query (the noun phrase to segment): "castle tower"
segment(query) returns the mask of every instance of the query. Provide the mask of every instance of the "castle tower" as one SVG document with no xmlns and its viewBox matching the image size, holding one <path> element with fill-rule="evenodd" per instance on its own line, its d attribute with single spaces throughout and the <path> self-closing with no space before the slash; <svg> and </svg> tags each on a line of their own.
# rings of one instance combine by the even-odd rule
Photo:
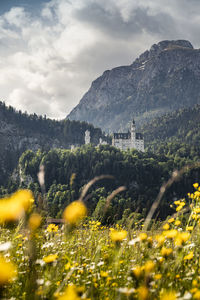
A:
<svg viewBox="0 0 200 300">
<path fill-rule="evenodd" d="M 90 144 L 90 132 L 91 131 L 87 130 L 85 132 L 85 144 Z"/>
<path fill-rule="evenodd" d="M 131 129 L 131 148 L 135 148 L 136 140 L 136 131 L 135 122 L 133 118 L 133 122 L 132 120 L 130 131 Z"/>
</svg>

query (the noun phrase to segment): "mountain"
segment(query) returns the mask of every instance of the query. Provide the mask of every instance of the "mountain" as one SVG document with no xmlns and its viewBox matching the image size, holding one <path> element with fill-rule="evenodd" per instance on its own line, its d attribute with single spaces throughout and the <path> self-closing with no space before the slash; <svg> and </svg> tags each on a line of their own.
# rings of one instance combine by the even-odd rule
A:
<svg viewBox="0 0 200 300">
<path fill-rule="evenodd" d="M 162 41 L 152 46 L 149 51 L 144 52 L 130 66 L 121 66 L 104 72 L 102 76 L 93 81 L 90 89 L 83 97 L 80 102 L 71 112 L 67 117 L 71 120 L 78 120 L 90 122 L 99 127 L 107 131 L 112 131 L 127 127 L 127 123 L 134 117 L 137 124 L 141 125 L 146 121 L 170 111 L 186 107 L 190 107 L 200 102 L 200 49 L 194 49 L 190 42 L 185 40 Z"/>
<path fill-rule="evenodd" d="M 100 128 L 94 128 L 94 126 L 85 122 L 69 121 L 71 120 L 58 121 L 47 119 L 44 117 L 35 115 L 37 114 L 29 115 L 25 113 L 18 112 L 11 106 L 7 107 L 4 102 L 0 102 L 0 154 L 1 152 L 0 161 L 0 185 L 5 183 L 6 178 L 10 175 L 17 164 L 20 156 L 25 150 L 29 149 L 35 152 L 39 149 L 46 151 L 53 148 L 70 148 L 71 145 L 81 145 L 85 143 L 84 138 L 87 128 L 91 134 L 91 142 L 96 145 L 99 141 L 99 137 L 106 139 Z"/>
</svg>

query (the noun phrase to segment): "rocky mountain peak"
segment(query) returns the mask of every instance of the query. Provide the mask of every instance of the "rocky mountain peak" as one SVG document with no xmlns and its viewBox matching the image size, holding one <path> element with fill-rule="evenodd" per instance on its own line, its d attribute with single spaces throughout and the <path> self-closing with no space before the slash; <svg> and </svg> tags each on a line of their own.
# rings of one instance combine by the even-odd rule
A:
<svg viewBox="0 0 200 300">
<path fill-rule="evenodd" d="M 153 44 L 150 49 L 146 51 L 139 56 L 139 59 L 136 59 L 136 62 L 140 62 L 145 60 L 150 59 L 155 56 L 156 56 L 163 51 L 173 49 L 178 49 L 182 48 L 194 49 L 192 45 L 189 41 L 185 40 L 165 40 L 155 44 Z"/>
<path fill-rule="evenodd" d="M 72 111 L 68 117 L 72 120 L 88 121 L 102 128 L 107 131 L 114 131 L 128 128 L 128 124 L 134 116 L 137 126 L 159 115 L 159 116 L 167 112 L 186 107 L 190 107 L 200 103 L 200 49 L 194 49 L 191 43 L 186 40 L 165 40 L 151 46 L 151 48 L 142 54 L 129 66 L 120 66 L 106 72 L 94 81 L 89 90 L 83 97 L 78 105 Z"/>
</svg>

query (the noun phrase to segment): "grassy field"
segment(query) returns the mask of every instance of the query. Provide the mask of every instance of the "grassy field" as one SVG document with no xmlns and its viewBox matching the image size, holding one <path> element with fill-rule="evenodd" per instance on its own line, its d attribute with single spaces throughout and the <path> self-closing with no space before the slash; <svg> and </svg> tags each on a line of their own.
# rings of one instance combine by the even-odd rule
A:
<svg viewBox="0 0 200 300">
<path fill-rule="evenodd" d="M 143 224 L 133 224 L 126 229 L 116 225 L 110 228 L 102 226 L 100 222 L 87 218 L 87 209 L 81 200 L 74 202 L 67 207 L 64 212 L 65 225 L 58 226 L 54 224 L 45 225 L 45 219 L 34 205 L 34 198 L 29 190 L 21 190 L 10 197 L 0 201 L 0 289 L 1 299 L 56 299 L 60 300 L 89 299 L 160 299 L 164 300 L 185 299 L 200 299 L 200 258 L 199 254 L 200 238 L 199 220 L 200 216 L 200 186 L 195 182 L 193 194 L 188 194 L 185 198 L 173 203 L 175 214 L 162 223 L 156 230 L 151 228 L 146 230 Z"/>
</svg>

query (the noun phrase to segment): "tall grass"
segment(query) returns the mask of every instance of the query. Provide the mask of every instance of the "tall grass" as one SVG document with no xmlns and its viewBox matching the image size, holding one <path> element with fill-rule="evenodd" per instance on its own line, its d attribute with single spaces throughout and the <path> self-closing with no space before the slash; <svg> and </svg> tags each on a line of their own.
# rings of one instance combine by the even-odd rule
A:
<svg viewBox="0 0 200 300">
<path fill-rule="evenodd" d="M 72 203 L 65 209 L 63 216 L 66 224 L 58 226 L 53 224 L 47 226 L 45 219 L 34 204 L 31 192 L 26 190 L 22 190 L 8 198 L 0 201 L 0 221 L 1 225 L 0 236 L 0 293 L 2 299 L 56 299 L 60 300 L 87 299 L 139 299 L 143 300 L 150 299 L 200 299 L 200 259 L 199 255 L 200 235 L 199 221 L 200 217 L 200 186 L 195 182 L 193 193 L 186 195 L 185 199 L 178 200 L 171 204 L 176 212 L 173 217 L 169 217 L 156 231 L 148 227 L 148 219 L 135 228 L 134 224 L 126 228 L 116 225 L 111 228 L 104 226 L 97 220 L 91 220 L 88 216 L 84 201 L 90 183 L 83 190 L 79 200 Z M 114 192 L 112 196 L 121 191 L 123 187 Z M 111 197 L 105 202 L 109 205 Z"/>
</svg>

